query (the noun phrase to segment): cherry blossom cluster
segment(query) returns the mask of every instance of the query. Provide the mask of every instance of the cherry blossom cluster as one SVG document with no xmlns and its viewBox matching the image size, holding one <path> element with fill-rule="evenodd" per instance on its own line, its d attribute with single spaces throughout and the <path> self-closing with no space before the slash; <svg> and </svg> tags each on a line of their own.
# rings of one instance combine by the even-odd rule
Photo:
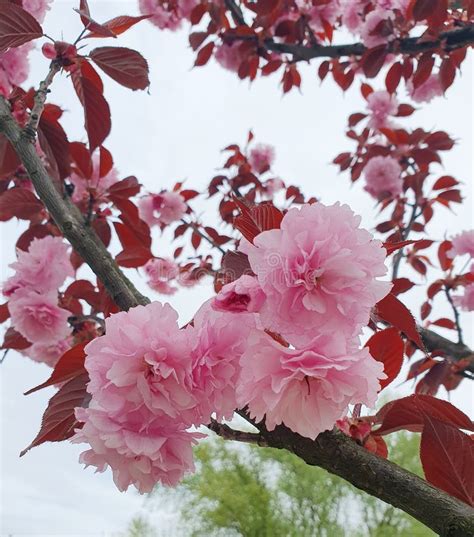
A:
<svg viewBox="0 0 474 537">
<path fill-rule="evenodd" d="M 9 298 L 8 307 L 11 318 L 12 327 L 32 345 L 22 352 L 34 360 L 44 362 L 52 366 L 70 345 L 71 328 L 68 323 L 69 312 L 58 305 L 58 290 L 63 284 L 66 278 L 74 276 L 74 272 L 69 257 L 69 248 L 60 237 L 47 236 L 41 239 L 33 239 L 27 252 L 18 250 L 18 260 L 9 266 L 15 270 L 15 274 L 6 281 L 3 286 L 3 295 Z"/>
<path fill-rule="evenodd" d="M 280 228 L 261 232 L 252 242 L 241 239 L 239 255 L 247 255 L 251 272 L 222 287 L 216 297 L 206 302 L 195 315 L 192 323 L 180 329 L 175 311 L 167 304 L 156 302 L 113 315 L 106 319 L 106 334 L 87 344 L 85 366 L 91 378 L 87 388 L 92 398 L 88 409 L 76 409 L 76 418 L 84 424 L 72 441 L 90 443 L 90 449 L 81 454 L 81 461 L 102 471 L 111 466 L 118 489 L 123 490 L 133 483 L 141 492 L 149 492 L 157 481 L 173 486 L 192 467 L 191 447 L 200 435 L 190 428 L 208 424 L 212 418 L 231 419 L 235 409 L 247 407 L 252 417 L 265 423 L 269 430 L 282 423 L 294 431 L 313 439 L 345 415 L 350 404 L 362 403 L 372 407 L 380 387 L 379 380 L 384 378 L 383 365 L 372 357 L 367 348 L 360 349 L 360 330 L 369 323 L 370 309 L 390 291 L 391 283 L 378 280 L 386 274 L 384 247 L 360 226 L 360 219 L 346 206 L 316 203 L 289 210 L 282 219 Z"/>
<path fill-rule="evenodd" d="M 466 311 L 474 311 L 474 230 L 470 230 L 461 233 L 455 236 L 452 240 L 452 247 L 448 254 L 448 256 L 452 258 L 459 257 L 464 258 L 468 256 L 468 262 L 470 265 L 470 270 L 466 275 L 462 282 L 463 290 L 463 294 L 459 295 L 453 297 L 454 303 L 462 309 Z"/>
</svg>

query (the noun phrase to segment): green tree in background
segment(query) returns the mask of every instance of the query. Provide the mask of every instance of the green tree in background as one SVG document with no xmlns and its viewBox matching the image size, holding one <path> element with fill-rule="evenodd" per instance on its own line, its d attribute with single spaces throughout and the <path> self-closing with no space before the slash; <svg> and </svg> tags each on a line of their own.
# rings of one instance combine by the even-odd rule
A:
<svg viewBox="0 0 474 537">
<path fill-rule="evenodd" d="M 195 474 L 189 477 L 175 490 L 158 488 L 154 496 L 161 501 L 168 500 L 179 506 L 181 521 L 179 535 L 197 537 L 392 537 L 398 536 L 417 537 L 434 536 L 431 531 L 406 514 L 360 491 L 341 479 L 319 468 L 306 465 L 301 459 L 286 451 L 226 442 L 216 438 L 201 443 L 195 450 L 197 470 Z M 389 446 L 393 461 L 413 472 L 421 475 L 417 453 L 419 448 L 418 439 L 412 434 L 393 435 Z M 133 537 L 142 536 L 135 531 Z"/>
</svg>

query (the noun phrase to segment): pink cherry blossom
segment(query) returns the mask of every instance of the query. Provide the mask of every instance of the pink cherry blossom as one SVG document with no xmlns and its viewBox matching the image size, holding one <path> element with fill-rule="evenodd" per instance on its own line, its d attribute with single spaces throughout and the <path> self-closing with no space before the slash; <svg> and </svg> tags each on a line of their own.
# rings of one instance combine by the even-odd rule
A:
<svg viewBox="0 0 474 537">
<path fill-rule="evenodd" d="M 52 0 L 22 0 L 22 7 L 37 19 L 41 23 L 44 19 L 47 11 L 51 8 L 48 7 Z"/>
<path fill-rule="evenodd" d="M 150 259 L 143 268 L 148 278 L 147 284 L 154 290 L 162 294 L 170 295 L 176 292 L 177 288 L 172 286 L 171 283 L 179 274 L 179 269 L 176 263 L 171 260 L 165 259 Z"/>
<path fill-rule="evenodd" d="M 216 61 L 224 68 L 233 72 L 237 72 L 244 58 L 244 54 L 242 51 L 241 43 L 237 41 L 231 44 L 222 43 L 216 47 L 214 55 Z"/>
<path fill-rule="evenodd" d="M 150 493 L 157 482 L 170 486 L 176 486 L 186 472 L 194 471 L 192 447 L 202 435 L 189 432 L 171 422 L 160 419 L 148 420 L 139 414 L 125 421 L 112 417 L 100 408 L 76 408 L 76 418 L 85 425 L 76 431 L 76 435 L 70 440 L 74 443 L 90 443 L 90 448 L 82 453 L 79 460 L 87 466 L 95 466 L 99 473 L 105 471 L 109 465 L 112 470 L 114 482 L 120 491 L 126 491 L 130 485 L 134 485 L 140 493 Z"/>
<path fill-rule="evenodd" d="M 453 299 L 455 305 L 466 311 L 474 311 L 474 283 L 471 283 L 464 288 L 464 293 L 459 296 L 454 296 Z"/>
<path fill-rule="evenodd" d="M 211 415 L 214 411 L 218 420 L 224 418 L 231 419 L 234 411 L 237 407 L 235 391 L 240 373 L 240 358 L 246 348 L 249 332 L 257 327 L 257 319 L 256 315 L 245 313 L 237 314 L 225 312 L 216 312 L 211 306 L 211 301 L 206 301 L 194 317 L 194 345 L 192 353 L 193 359 L 193 380 L 194 392 L 199 402 L 197 411 L 200 423 L 208 423 Z"/>
<path fill-rule="evenodd" d="M 305 344 L 312 340 L 316 332 L 334 331 L 344 338 L 359 333 L 361 327 L 367 324 L 372 307 L 390 291 L 391 283 L 377 280 L 388 271 L 384 263 L 386 254 L 380 241 L 375 241 L 369 232 L 359 228 L 361 218 L 355 215 L 348 206 L 337 203 L 331 206 L 318 203 L 290 209 L 283 218 L 281 228 L 263 232 L 256 236 L 253 245 L 244 239 L 240 242 L 240 249 L 248 255 L 250 265 L 267 297 L 259 313 L 264 327 L 281 334 L 292 344 Z"/>
<path fill-rule="evenodd" d="M 448 256 L 452 258 L 456 256 L 461 256 L 467 254 L 472 258 L 474 258 L 474 230 L 468 230 L 470 231 L 465 231 L 455 236 L 452 240 L 452 248 L 448 251 Z"/>
<path fill-rule="evenodd" d="M 28 55 L 32 47 L 29 43 L 20 47 L 12 48 L 0 54 L 0 95 L 7 97 L 10 93 L 13 87 L 21 85 L 27 79 L 29 68 Z"/>
<path fill-rule="evenodd" d="M 119 312 L 105 319 L 106 334 L 90 342 L 85 348 L 86 356 L 85 365 L 90 377 L 88 388 L 94 399 L 103 409 L 112 414 L 122 416 L 145 406 L 155 416 L 167 416 L 190 425 L 193 418 L 191 411 L 197 402 L 191 392 L 192 387 L 189 331 L 179 329 L 177 322 L 177 313 L 170 305 L 154 302 L 146 306 L 138 306 L 126 312 Z"/>
<path fill-rule="evenodd" d="M 273 146 L 264 144 L 258 144 L 250 151 L 249 162 L 253 169 L 258 173 L 263 173 L 268 170 L 271 166 L 275 158 L 275 151 Z"/>
<path fill-rule="evenodd" d="M 342 418 L 346 413 L 350 404 L 361 403 L 370 406 L 374 405 L 380 385 L 378 380 L 385 377 L 382 364 L 373 359 L 366 348 L 357 350 L 356 341 L 347 346 L 344 337 L 337 337 L 337 332 L 317 336 L 308 346 L 298 349 L 284 347 L 264 333 L 255 330 L 249 337 L 248 346 L 241 359 L 242 372 L 238 390 L 238 398 L 239 406 L 248 405 L 250 416 L 258 421 L 265 419 L 267 429 L 272 430 L 278 425 L 282 423 L 295 432 L 313 439 L 321 432 L 332 428 L 338 419 Z"/>
<path fill-rule="evenodd" d="M 157 225 L 167 225 L 182 218 L 186 211 L 187 207 L 183 197 L 178 192 L 165 191 L 159 194 L 150 194 L 140 199 L 139 204 L 140 217 L 150 226 Z"/>
<path fill-rule="evenodd" d="M 60 358 L 73 344 L 70 337 L 66 339 L 51 343 L 35 343 L 30 347 L 21 352 L 36 362 L 44 363 L 50 367 L 54 367 Z"/>
<path fill-rule="evenodd" d="M 276 193 L 285 188 L 285 185 L 283 181 L 279 178 L 273 178 L 266 180 L 263 186 L 264 186 L 266 196 L 270 199 L 272 199 Z"/>
<path fill-rule="evenodd" d="M 352 33 L 360 33 L 360 30 L 363 23 L 363 19 L 364 7 L 366 3 L 362 0 L 345 0 L 345 1 L 342 7 L 342 24 Z"/>
<path fill-rule="evenodd" d="M 67 337 L 70 333 L 70 329 L 67 321 L 71 313 L 57 306 L 57 297 L 54 292 L 39 294 L 31 290 L 25 289 L 18 289 L 10 298 L 8 306 L 11 317 L 11 322 L 13 327 L 30 342 L 35 343 L 52 344 Z"/>
<path fill-rule="evenodd" d="M 148 20 L 160 29 L 167 29 L 174 31 L 180 28 L 182 16 L 177 9 L 166 9 L 161 0 L 139 0 L 139 9 L 142 14 L 147 15 L 154 15 Z"/>
<path fill-rule="evenodd" d="M 67 277 L 71 277 L 75 274 L 69 258 L 69 247 L 58 237 L 47 236 L 40 239 L 33 239 L 27 252 L 21 250 L 17 250 L 18 260 L 10 265 L 17 273 L 5 282 L 3 289 L 3 293 L 7 296 L 11 295 L 16 289 L 27 287 L 32 289 L 40 293 L 54 291 L 61 287 Z"/>
<path fill-rule="evenodd" d="M 389 117 L 397 114 L 398 108 L 398 103 L 395 97 L 386 91 L 374 91 L 367 97 L 367 107 L 370 112 L 370 119 L 368 125 L 371 127 L 378 129 L 392 126 Z"/>
<path fill-rule="evenodd" d="M 91 178 L 84 178 L 79 174 L 74 172 L 70 175 L 69 180 L 74 186 L 74 190 L 72 198 L 75 203 L 85 200 L 89 200 L 89 190 L 94 190 L 96 198 L 101 198 L 109 188 L 119 180 L 117 169 L 113 168 L 104 176 L 100 177 L 100 157 L 98 153 L 95 153 L 92 159 L 93 165 L 93 172 Z"/>
<path fill-rule="evenodd" d="M 223 286 L 221 290 L 212 302 L 212 308 L 218 311 L 239 312 L 249 312 L 254 313 L 260 311 L 265 299 L 265 294 L 261 288 L 256 278 L 248 275 L 243 275 L 235 281 Z"/>
<path fill-rule="evenodd" d="M 431 75 L 426 81 L 415 89 L 414 88 L 411 79 L 407 85 L 407 88 L 410 96 L 413 101 L 418 102 L 430 102 L 434 97 L 443 95 L 443 90 L 441 85 L 440 80 L 438 75 Z"/>
<path fill-rule="evenodd" d="M 390 156 L 377 156 L 370 159 L 365 166 L 363 170 L 366 182 L 365 190 L 371 194 L 375 198 L 379 200 L 389 197 L 395 197 L 401 194 L 403 190 L 403 181 L 401 175 L 402 170 L 398 160 Z"/>
<path fill-rule="evenodd" d="M 388 22 L 390 18 L 390 13 L 380 9 L 375 9 L 368 14 L 360 30 L 361 37 L 363 42 L 366 47 L 370 48 L 387 43 L 390 34 L 386 35 L 386 32 L 382 29 L 384 25 L 389 24 Z"/>
<path fill-rule="evenodd" d="M 309 24 L 313 31 L 318 32 L 322 32 L 325 28 L 323 24 L 324 20 L 331 25 L 333 25 L 340 13 L 341 8 L 339 0 L 332 0 L 316 5 L 310 0 L 294 0 L 301 14 L 305 14 L 309 19 Z"/>
</svg>

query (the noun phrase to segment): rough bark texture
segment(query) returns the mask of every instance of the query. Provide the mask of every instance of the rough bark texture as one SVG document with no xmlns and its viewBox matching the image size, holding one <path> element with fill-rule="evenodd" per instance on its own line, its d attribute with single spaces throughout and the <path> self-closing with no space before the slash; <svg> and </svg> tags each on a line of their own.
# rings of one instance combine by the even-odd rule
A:
<svg viewBox="0 0 474 537">
<path fill-rule="evenodd" d="M 92 227 L 86 224 L 83 217 L 79 211 L 72 203 L 67 195 L 63 195 L 56 189 L 27 134 L 18 125 L 11 115 L 9 105 L 5 99 L 0 96 L 0 129 L 10 141 L 26 170 L 34 186 L 37 193 L 65 237 L 103 283 L 110 296 L 121 309 L 127 310 L 131 307 L 150 302 L 147 298 L 140 294 L 122 272 Z"/>
<path fill-rule="evenodd" d="M 322 433 L 315 441 L 302 437 L 282 426 L 271 432 L 259 425 L 260 435 L 241 433 L 238 439 L 289 450 L 311 465 L 320 466 L 330 472 L 340 476 L 361 489 L 405 511 L 444 537 L 466 537 L 474 535 L 474 510 L 464 503 L 429 485 L 426 481 L 395 465 L 372 454 L 341 433 L 333 432 Z M 35 187 L 36 191 L 63 234 L 103 283 L 110 295 L 122 310 L 126 310 L 136 305 L 149 303 L 148 299 L 140 294 L 122 272 L 98 237 L 69 199 L 56 190 L 33 145 L 12 117 L 7 101 L 0 96 L 0 133 L 4 133 L 13 145 Z M 426 345 L 445 346 L 447 355 L 459 356 L 473 354 L 466 347 L 457 345 L 428 330 L 422 331 Z M 231 438 L 230 428 L 211 424 L 210 428 Z"/>
</svg>

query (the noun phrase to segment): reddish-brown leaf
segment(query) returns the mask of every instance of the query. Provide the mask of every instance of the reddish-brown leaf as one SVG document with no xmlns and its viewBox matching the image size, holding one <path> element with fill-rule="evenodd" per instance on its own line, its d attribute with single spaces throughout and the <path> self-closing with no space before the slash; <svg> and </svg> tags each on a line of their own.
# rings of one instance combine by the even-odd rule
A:
<svg viewBox="0 0 474 537">
<path fill-rule="evenodd" d="M 263 203 L 250 207 L 236 198 L 235 201 L 241 213 L 234 221 L 234 227 L 240 231 L 245 238 L 251 242 L 261 232 L 273 229 L 279 229 L 283 216 L 282 212 L 270 203 Z"/>
<path fill-rule="evenodd" d="M 449 270 L 453 263 L 453 259 L 446 254 L 452 249 L 452 245 L 451 241 L 445 240 L 439 245 L 438 252 L 438 257 L 442 270 L 445 271 Z"/>
<path fill-rule="evenodd" d="M 458 429 L 427 415 L 421 439 L 420 456 L 425 476 L 430 483 L 469 505 L 474 506 L 474 442 L 472 438 Z"/>
<path fill-rule="evenodd" d="M 146 61 L 140 53 L 134 50 L 123 47 L 101 47 L 92 50 L 89 54 L 91 58 L 104 72 L 121 85 L 133 90 L 146 89 L 150 83 L 148 76 L 148 65 Z"/>
<path fill-rule="evenodd" d="M 387 73 L 385 80 L 385 84 L 386 88 L 389 93 L 394 93 L 399 85 L 402 75 L 403 69 L 402 64 L 396 61 L 391 67 Z"/>
<path fill-rule="evenodd" d="M 414 0 L 412 7 L 412 15 L 415 21 L 421 21 L 427 19 L 432 13 L 433 8 L 433 4 L 437 3 L 432 0 Z"/>
<path fill-rule="evenodd" d="M 370 49 L 365 52 L 361 59 L 362 68 L 365 74 L 368 78 L 372 78 L 376 76 L 384 65 L 385 60 L 387 53 L 387 45 L 381 45 Z"/>
<path fill-rule="evenodd" d="M 474 431 L 474 425 L 470 418 L 460 410 L 448 402 L 428 395 L 415 394 L 388 403 L 381 408 L 377 414 L 376 422 L 382 424 L 373 434 L 388 434 L 402 429 L 415 432 L 420 432 L 423 428 L 424 423 L 427 416 L 459 428 Z"/>
<path fill-rule="evenodd" d="M 1 349 L 9 349 L 22 350 L 27 348 L 31 346 L 31 343 L 27 340 L 19 333 L 10 326 L 4 334 L 4 339 Z"/>
<path fill-rule="evenodd" d="M 400 370 L 403 363 L 404 349 L 404 343 L 397 328 L 388 328 L 374 334 L 367 342 L 365 346 L 368 347 L 369 351 L 373 358 L 384 364 L 384 372 L 387 378 L 380 381 L 380 390 L 382 390 L 396 378 Z"/>
<path fill-rule="evenodd" d="M 6 221 L 14 217 L 21 219 L 28 220 L 32 218 L 43 209 L 43 203 L 29 190 L 17 187 L 5 191 L 0 197 L 0 221 Z"/>
<path fill-rule="evenodd" d="M 2 323 L 6 321 L 10 316 L 8 307 L 8 303 L 5 303 L 0 305 L 0 323 Z"/>
<path fill-rule="evenodd" d="M 393 285 L 391 292 L 395 295 L 398 295 L 408 291 L 409 290 L 415 285 L 412 281 L 407 278 L 398 278 L 392 281 Z"/>
<path fill-rule="evenodd" d="M 99 34 L 103 37 L 111 37 L 115 38 L 116 37 L 115 33 L 104 25 L 101 24 L 94 20 L 90 15 L 88 8 L 87 10 L 79 9 L 74 9 L 80 16 L 81 20 L 86 27 L 95 34 Z"/>
<path fill-rule="evenodd" d="M 400 330 L 422 350 L 424 347 L 421 337 L 417 329 L 413 316 L 406 306 L 396 297 L 391 293 L 377 303 L 376 307 L 377 315 L 383 320 Z"/>
<path fill-rule="evenodd" d="M 410 244 L 414 244 L 418 241 L 412 240 L 404 240 L 406 241 L 392 242 L 388 241 L 383 244 L 384 247 L 387 251 L 387 256 L 400 249 Z"/>
<path fill-rule="evenodd" d="M 93 166 L 91 156 L 85 144 L 78 142 L 73 142 L 69 144 L 69 149 L 73 160 L 79 172 L 85 179 L 89 179 L 92 175 L 93 170 Z"/>
<path fill-rule="evenodd" d="M 69 144 L 67 136 L 64 130 L 58 121 L 54 118 L 53 114 L 48 114 L 48 104 L 46 104 L 44 112 L 41 116 L 38 128 L 38 140 L 42 149 L 49 161 L 51 166 L 57 170 L 58 176 L 61 180 L 69 176 L 70 172 L 71 156 L 69 150 Z"/>
<path fill-rule="evenodd" d="M 31 242 L 35 238 L 44 238 L 52 233 L 46 225 L 36 224 L 31 226 L 21 234 L 17 241 L 16 246 L 19 250 L 27 251 Z"/>
<path fill-rule="evenodd" d="M 113 32 L 114 36 L 120 35 L 139 22 L 143 20 L 151 17 L 153 15 L 143 15 L 139 16 L 118 16 L 108 21 L 103 23 L 102 26 Z M 98 38 L 109 37 L 97 32 L 91 31 L 83 37 L 88 38 Z"/>
<path fill-rule="evenodd" d="M 16 169 L 20 165 L 20 161 L 16 153 L 11 144 L 3 134 L 0 134 L 0 178 L 10 176 Z"/>
<path fill-rule="evenodd" d="M 84 366 L 85 356 L 84 348 L 87 343 L 80 343 L 67 351 L 63 354 L 56 364 L 52 373 L 46 381 L 24 393 L 24 395 L 28 395 L 43 388 L 68 381 L 75 377 L 87 373 Z"/>
<path fill-rule="evenodd" d="M 112 201 L 116 201 L 118 199 L 128 199 L 138 194 L 141 188 L 136 177 L 130 176 L 114 184 L 108 189 L 109 197 Z"/>
<path fill-rule="evenodd" d="M 1 1 L 0 4 L 0 54 L 4 52 L 8 49 L 17 47 L 37 38 L 42 37 L 43 31 L 39 23 L 31 14 L 15 3 Z"/>
<path fill-rule="evenodd" d="M 70 438 L 74 433 L 74 429 L 78 427 L 78 423 L 75 417 L 74 412 L 75 408 L 87 406 L 91 396 L 86 392 L 86 385 L 89 379 L 87 373 L 82 373 L 65 383 L 59 390 L 50 400 L 47 408 L 43 416 L 40 431 L 30 445 L 21 452 L 20 456 L 24 455 L 32 448 L 48 441 L 55 442 L 64 440 Z"/>
</svg>

